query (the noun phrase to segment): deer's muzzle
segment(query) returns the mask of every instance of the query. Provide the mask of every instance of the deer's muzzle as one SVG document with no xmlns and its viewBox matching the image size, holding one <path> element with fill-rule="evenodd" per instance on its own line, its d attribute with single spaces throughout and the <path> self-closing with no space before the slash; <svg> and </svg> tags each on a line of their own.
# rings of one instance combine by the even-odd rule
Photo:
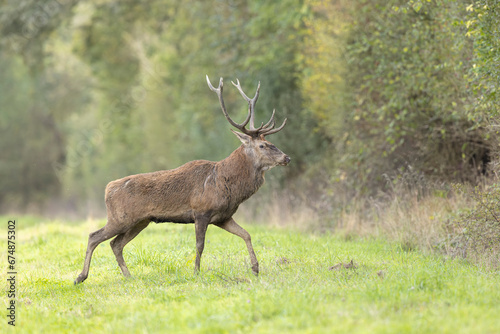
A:
<svg viewBox="0 0 500 334">
<path fill-rule="evenodd" d="M 291 158 L 290 157 L 286 155 L 283 160 L 280 164 L 280 165 L 285 166 L 289 164 L 291 160 Z"/>
</svg>

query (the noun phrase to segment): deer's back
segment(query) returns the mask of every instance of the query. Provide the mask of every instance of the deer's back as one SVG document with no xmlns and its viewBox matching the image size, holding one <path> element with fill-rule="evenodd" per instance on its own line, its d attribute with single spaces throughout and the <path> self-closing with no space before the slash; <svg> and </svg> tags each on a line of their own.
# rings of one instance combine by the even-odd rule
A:
<svg viewBox="0 0 500 334">
<path fill-rule="evenodd" d="M 105 199 L 108 212 L 108 218 L 127 224 L 146 219 L 157 222 L 193 223 L 193 207 L 192 198 L 203 192 L 204 182 L 213 170 L 215 163 L 210 161 L 202 160 L 195 160 L 173 170 L 166 170 L 129 176 L 110 182 L 106 188 Z"/>
</svg>

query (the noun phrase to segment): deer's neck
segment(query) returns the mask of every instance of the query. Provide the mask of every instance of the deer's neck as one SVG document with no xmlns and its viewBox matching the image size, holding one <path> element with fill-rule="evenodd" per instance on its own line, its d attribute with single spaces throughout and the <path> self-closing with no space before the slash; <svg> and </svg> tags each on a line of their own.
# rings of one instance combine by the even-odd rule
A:
<svg viewBox="0 0 500 334">
<path fill-rule="evenodd" d="M 218 178 L 223 183 L 230 194 L 231 200 L 238 204 L 249 198 L 252 195 L 261 187 L 264 182 L 264 170 L 261 169 L 255 166 L 251 157 L 247 155 L 247 154 L 241 145 L 227 158 L 219 162 Z"/>
</svg>

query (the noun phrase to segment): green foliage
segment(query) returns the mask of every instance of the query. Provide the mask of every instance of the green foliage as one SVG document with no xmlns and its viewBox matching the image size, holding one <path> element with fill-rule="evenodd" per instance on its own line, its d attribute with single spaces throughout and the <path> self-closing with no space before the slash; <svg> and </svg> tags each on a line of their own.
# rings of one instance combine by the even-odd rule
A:
<svg viewBox="0 0 500 334">
<path fill-rule="evenodd" d="M 459 260 L 446 260 L 441 257 L 426 256 L 418 251 L 406 252 L 397 245 L 371 239 L 344 241 L 328 234 L 318 235 L 253 226 L 249 228 L 261 265 L 261 273 L 258 278 L 251 274 L 247 250 L 242 240 L 216 227 L 209 228 L 200 276 L 194 276 L 195 239 L 192 226 L 165 224 L 151 225 L 125 248 L 124 255 L 133 276 L 130 280 L 123 278 L 108 243 L 98 247 L 95 251 L 89 278 L 77 287 L 72 283 L 82 266 L 88 233 L 102 226 L 104 221 L 89 221 L 79 224 L 51 221 L 25 224 L 24 219 L 19 216 L 16 235 L 23 241 L 16 254 L 19 264 L 16 329 L 2 323 L 3 332 L 41 332 L 108 333 L 112 332 L 185 333 L 243 332 L 394 333 L 398 332 L 419 333 L 453 332 L 460 333 L 494 332 L 500 324 L 498 319 L 500 291 L 491 287 L 498 285 L 498 274 L 488 271 L 482 271 Z M 356 268 L 334 268 L 339 262 L 348 263 L 352 258 Z"/>
<path fill-rule="evenodd" d="M 485 171 L 495 145 L 495 120 L 498 110 L 498 5 L 493 0 L 463 1 L 386 1 L 306 0 L 225 2 L 221 1 L 125 0 L 84 1 L 24 0 L 8 3 L 0 9 L 0 28 L 2 32 L 0 65 L 5 71 L 2 87 L 9 87 L 15 94 L 0 93 L 6 111 L 3 127 L 11 117 L 14 124 L 24 124 L 30 135 L 17 133 L 2 142 L 8 162 L 2 162 L 2 170 L 8 176 L 21 169 L 21 175 L 2 181 L 14 197 L 22 198 L 40 191 L 29 187 L 51 189 L 46 196 L 61 192 L 63 200 L 76 204 L 96 202 L 102 210 L 102 192 L 107 182 L 126 175 L 176 167 L 192 159 L 218 160 L 227 156 L 239 143 L 230 132 L 214 94 L 207 89 L 204 79 L 206 73 L 215 81 L 221 76 L 226 78 L 225 100 L 230 114 L 236 121 L 244 118 L 246 105 L 229 81 L 239 78 L 245 91 L 252 94 L 259 80 L 262 88 L 257 110 L 257 122 L 266 122 L 275 107 L 278 122 L 288 117 L 288 124 L 281 134 L 268 138 L 293 158 L 288 168 L 273 170 L 268 176 L 270 188 L 283 186 L 317 195 L 297 197 L 320 198 L 329 213 L 332 206 L 327 195 L 338 191 L 331 183 L 340 184 L 341 196 L 347 198 L 362 194 L 374 194 L 384 187 L 383 174 L 403 173 L 411 167 L 418 173 L 444 180 L 473 180 Z M 26 186 L 14 186 L 15 179 L 30 180 Z M 20 157 L 20 152 L 28 147 L 30 159 Z"/>
<path fill-rule="evenodd" d="M 472 39 L 474 44 L 474 63 L 472 69 L 473 76 L 471 80 L 475 88 L 478 95 L 478 117 L 485 115 L 490 118 L 494 118 L 493 122 L 497 123 L 500 107 L 500 95 L 499 91 L 500 73 L 499 67 L 500 57 L 500 5 L 498 1 L 490 0 L 473 1 L 467 8 L 470 13 L 466 26 L 468 30 L 466 35 Z"/>
<path fill-rule="evenodd" d="M 54 32 L 67 23 L 66 18 L 71 16 L 71 11 L 78 1 L 33 0 L 21 0 L 19 1 L 3 1 L 0 10 L 0 29 L 2 38 L 0 38 L 0 46 L 3 51 L 7 50 L 22 57 L 29 68 L 36 76 L 36 72 L 43 70 L 45 65 L 44 57 L 47 56 L 45 44 L 50 41 L 53 37 Z"/>
<path fill-rule="evenodd" d="M 482 133 L 469 130 L 473 125 L 468 119 L 472 97 L 467 92 L 467 81 L 463 74 L 470 65 L 466 59 L 471 58 L 469 42 L 463 37 L 465 32 L 457 21 L 463 5 L 455 2 L 445 2 L 440 5 L 434 2 L 409 3 L 402 7 L 397 7 L 398 2 L 372 2 L 359 4 L 359 14 L 350 32 L 346 53 L 349 69 L 348 84 L 352 91 L 352 109 L 349 123 L 354 130 L 346 143 L 352 151 L 360 153 L 361 169 L 357 173 L 364 180 L 376 180 L 384 169 L 390 170 L 411 164 L 417 169 L 446 178 L 461 177 L 460 170 L 468 169 L 467 163 L 477 151 L 474 142 L 482 142 Z"/>
<path fill-rule="evenodd" d="M 0 164 L 0 205 L 5 210 L 25 209 L 32 204 L 46 203 L 53 196 L 58 196 L 60 183 L 54 168 L 64 162 L 66 156 L 64 131 L 62 127 L 63 122 L 67 116 L 66 111 L 70 109 L 77 110 L 80 106 L 83 98 L 72 76 L 59 70 L 37 72 L 36 75 L 30 75 L 30 69 L 24 65 L 19 56 L 0 52 L 0 70 L 3 80 L 0 81 L 0 149 L 2 153 Z"/>
<path fill-rule="evenodd" d="M 346 63 L 343 53 L 345 46 L 345 38 L 348 23 L 350 19 L 349 11 L 352 7 L 352 1 L 310 1 L 311 14 L 304 18 L 305 35 L 300 57 L 300 63 L 303 68 L 301 82 L 306 108 L 318 121 L 318 128 L 328 137 L 332 138 L 342 136 L 345 131 L 343 127 L 347 112 L 344 106 L 347 96 L 345 80 L 346 76 Z"/>
<path fill-rule="evenodd" d="M 467 31 L 464 22 L 466 1 L 377 1 L 335 2 L 311 1 L 314 16 L 306 22 L 310 36 L 305 41 L 310 59 L 304 60 L 304 91 L 308 97 L 307 105 L 319 120 L 319 130 L 331 139 L 337 155 L 330 160 L 331 178 L 354 193 L 374 193 L 384 184 L 382 175 L 411 167 L 415 170 L 444 180 L 463 179 L 473 180 L 489 159 L 489 151 L 494 144 L 480 119 L 474 117 L 476 98 L 470 88 L 469 70 L 473 67 L 472 41 L 465 36 Z"/>
<path fill-rule="evenodd" d="M 139 60 L 134 52 L 131 41 L 134 22 L 139 14 L 134 12 L 133 3 L 125 1 L 119 2 L 110 1 L 95 5 L 92 9 L 92 14 L 88 22 L 80 24 L 75 41 L 74 52 L 90 65 L 93 74 L 98 80 L 100 89 L 109 95 L 115 97 L 127 89 L 134 83 L 139 71 Z"/>
<path fill-rule="evenodd" d="M 481 189 L 477 187 L 469 189 L 462 185 L 455 185 L 455 190 L 465 193 L 472 199 L 475 204 L 471 209 L 461 213 L 456 218 L 449 221 L 447 228 L 449 237 L 444 246 L 449 248 L 448 252 L 461 257 L 466 258 L 474 262 L 496 268 L 500 267 L 500 208 L 498 199 L 500 198 L 500 184 L 496 183 L 485 189 Z"/>
</svg>

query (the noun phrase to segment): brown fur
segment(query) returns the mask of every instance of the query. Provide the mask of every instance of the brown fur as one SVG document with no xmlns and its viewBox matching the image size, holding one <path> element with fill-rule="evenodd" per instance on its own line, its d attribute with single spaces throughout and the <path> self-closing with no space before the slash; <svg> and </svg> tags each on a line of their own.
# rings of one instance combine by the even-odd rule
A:
<svg viewBox="0 0 500 334">
<path fill-rule="evenodd" d="M 197 253 L 194 271 L 199 271 L 206 230 L 209 224 L 213 224 L 243 238 L 248 248 L 254 273 L 258 275 L 258 263 L 251 242 L 250 235 L 231 218 L 240 204 L 256 192 L 264 182 L 264 172 L 274 166 L 288 164 L 290 158 L 262 137 L 256 137 L 234 132 L 243 144 L 224 160 L 217 162 L 203 160 L 191 161 L 176 169 L 129 176 L 111 182 L 106 186 L 105 196 L 108 218 L 107 224 L 101 229 L 90 234 L 83 270 L 77 278 L 75 284 L 82 282 L 87 278 L 93 251 L 98 244 L 115 236 L 110 245 L 125 277 L 130 275 L 122 255 L 123 247 L 152 222 L 195 223 Z"/>
</svg>

